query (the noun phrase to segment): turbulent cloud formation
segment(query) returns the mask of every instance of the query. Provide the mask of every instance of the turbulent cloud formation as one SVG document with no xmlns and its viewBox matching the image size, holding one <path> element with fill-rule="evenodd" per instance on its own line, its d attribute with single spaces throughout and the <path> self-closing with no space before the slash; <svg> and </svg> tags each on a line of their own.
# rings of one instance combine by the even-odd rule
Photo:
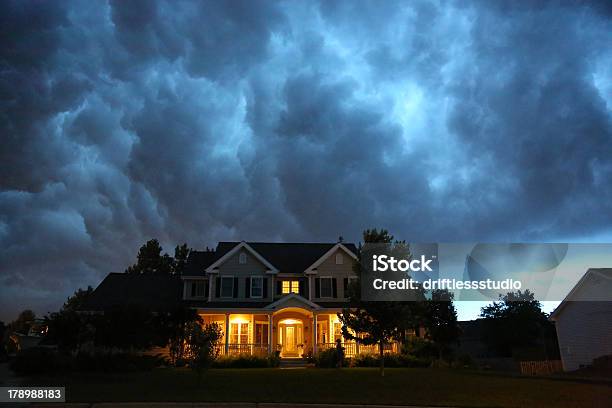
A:
<svg viewBox="0 0 612 408">
<path fill-rule="evenodd" d="M 31 305 L 39 314 L 56 309 L 75 288 L 98 283 L 107 272 L 124 270 L 143 241 L 157 236 L 167 249 L 183 241 L 198 249 L 221 240 L 334 240 L 340 235 L 355 241 L 364 227 L 385 227 L 401 238 L 416 241 L 588 240 L 612 236 L 612 9 L 607 2 L 451 2 L 272 2 L 268 1 L 168 2 L 133 1 L 31 2 L 14 0 L 0 4 L 0 136 L 0 319 L 12 319 L 17 310 Z"/>
</svg>

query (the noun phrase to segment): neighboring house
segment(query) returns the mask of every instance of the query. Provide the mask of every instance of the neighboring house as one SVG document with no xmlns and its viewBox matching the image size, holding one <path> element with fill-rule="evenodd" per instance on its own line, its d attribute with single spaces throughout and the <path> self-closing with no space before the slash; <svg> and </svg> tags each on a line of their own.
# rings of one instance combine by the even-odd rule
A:
<svg viewBox="0 0 612 408">
<path fill-rule="evenodd" d="M 357 249 L 353 244 L 337 243 L 270 243 L 220 242 L 214 251 L 192 251 L 189 256 L 185 272 L 179 281 L 181 294 L 176 296 L 177 278 L 161 277 L 154 283 L 147 283 L 145 292 L 138 288 L 138 274 L 131 278 L 124 274 L 110 274 L 93 293 L 90 309 L 101 310 L 110 305 L 124 303 L 128 300 L 141 304 L 156 303 L 161 296 L 169 305 L 175 299 L 197 310 L 206 324 L 218 323 L 224 331 L 221 354 L 249 353 L 254 354 L 279 351 L 282 358 L 297 358 L 335 346 L 337 338 L 343 343 L 347 355 L 376 351 L 374 346 L 361 346 L 343 339 L 338 314 L 347 304 L 347 288 L 350 282 L 357 277 L 354 271 Z M 397 350 L 397 344 L 389 345 L 389 350 Z"/>
<path fill-rule="evenodd" d="M 163 274 L 152 274 L 144 275 L 125 273 L 110 273 L 97 287 L 85 304 L 84 309 L 91 312 L 108 310 L 114 307 L 133 305 L 156 311 L 171 311 L 180 305 L 183 291 L 183 282 L 179 277 Z"/>
<path fill-rule="evenodd" d="M 458 342 L 454 347 L 456 355 L 468 355 L 473 358 L 486 358 L 497 357 L 494 352 L 492 352 L 482 340 L 483 334 L 483 319 L 475 319 L 477 320 L 463 321 L 458 321 L 457 324 L 460 330 L 460 334 L 458 340 Z"/>
<path fill-rule="evenodd" d="M 567 296 L 551 315 L 550 319 L 555 322 L 562 362 L 565 371 L 570 371 L 591 365 L 594 359 L 601 356 L 612 355 L 612 268 L 604 269 L 589 269 Z"/>
</svg>

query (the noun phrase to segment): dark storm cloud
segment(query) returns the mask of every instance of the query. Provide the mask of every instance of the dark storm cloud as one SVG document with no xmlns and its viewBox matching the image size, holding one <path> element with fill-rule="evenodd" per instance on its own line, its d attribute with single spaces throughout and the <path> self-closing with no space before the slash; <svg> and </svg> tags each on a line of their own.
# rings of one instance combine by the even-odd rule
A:
<svg viewBox="0 0 612 408">
<path fill-rule="evenodd" d="M 42 313 L 55 309 L 76 287 L 97 283 L 108 271 L 125 269 L 144 240 L 157 236 L 168 251 L 184 240 L 197 249 L 221 240 L 333 240 L 340 234 L 357 241 L 361 228 L 384 226 L 400 237 L 415 241 L 593 239 L 612 236 L 612 127 L 610 116 L 612 93 L 611 10 L 608 3 L 554 2 L 459 2 L 443 5 L 427 2 L 363 2 L 279 3 L 266 1 L 198 2 L 4 2 L 0 11 L 0 129 L 2 140 L 0 151 L 0 309 L 5 320 L 27 305 Z"/>
</svg>

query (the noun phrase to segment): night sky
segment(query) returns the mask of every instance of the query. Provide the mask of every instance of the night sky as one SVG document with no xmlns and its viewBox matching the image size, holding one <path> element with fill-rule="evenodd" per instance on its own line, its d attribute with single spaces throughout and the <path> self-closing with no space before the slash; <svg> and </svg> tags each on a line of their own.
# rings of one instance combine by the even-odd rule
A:
<svg viewBox="0 0 612 408">
<path fill-rule="evenodd" d="M 73 2 L 1 0 L 0 15 L 0 320 L 11 321 L 20 309 L 31 307 L 40 315 L 57 309 L 76 288 L 97 284 L 110 271 L 124 271 L 143 242 L 156 236 L 171 255 L 175 244 L 185 242 L 198 250 L 222 240 L 308 241 L 359 240 L 362 228 L 387 227 L 396 237 L 412 241 L 612 241 L 612 3 L 495 1 L 417 2 L 297 2 L 247 1 L 209 2 L 91 1 Z"/>
</svg>

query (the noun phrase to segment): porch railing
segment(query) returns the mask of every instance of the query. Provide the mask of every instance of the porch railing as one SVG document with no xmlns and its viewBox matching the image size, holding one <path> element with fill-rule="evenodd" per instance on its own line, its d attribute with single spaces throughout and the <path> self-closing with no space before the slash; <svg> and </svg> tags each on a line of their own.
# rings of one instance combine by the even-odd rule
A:
<svg viewBox="0 0 612 408">
<path fill-rule="evenodd" d="M 370 345 L 366 345 L 358 344 L 354 342 L 346 342 L 342 344 L 343 349 L 344 347 L 345 356 L 350 357 L 354 356 L 358 354 L 375 354 L 379 353 L 378 344 Z M 395 353 L 399 352 L 399 346 L 397 342 L 393 342 L 384 345 L 384 351 L 387 352 Z M 337 345 L 334 343 L 317 343 L 317 351 L 323 351 L 329 349 L 334 349 Z"/>
<path fill-rule="evenodd" d="M 227 349 L 227 355 L 234 355 L 245 354 L 254 355 L 268 355 L 268 344 L 264 343 L 229 343 Z M 358 354 L 379 354 L 378 345 L 364 345 L 353 342 L 346 342 L 341 345 L 345 351 L 345 355 L 348 357 L 352 357 Z M 399 352 L 399 343 L 395 342 L 386 344 L 383 351 L 395 353 Z M 319 352 L 329 349 L 334 349 L 337 345 L 334 343 L 317 343 L 317 349 Z M 219 355 L 226 355 L 226 349 L 225 344 L 220 344 L 218 347 Z M 272 351 L 275 351 L 273 346 Z M 296 351 L 302 351 L 297 349 L 296 349 Z"/>
<path fill-rule="evenodd" d="M 268 355 L 268 344 L 260 343 L 229 343 L 227 350 L 229 355 L 249 354 L 250 355 Z M 226 351 L 225 344 L 218 345 L 219 351 L 219 355 L 225 355 Z"/>
</svg>

